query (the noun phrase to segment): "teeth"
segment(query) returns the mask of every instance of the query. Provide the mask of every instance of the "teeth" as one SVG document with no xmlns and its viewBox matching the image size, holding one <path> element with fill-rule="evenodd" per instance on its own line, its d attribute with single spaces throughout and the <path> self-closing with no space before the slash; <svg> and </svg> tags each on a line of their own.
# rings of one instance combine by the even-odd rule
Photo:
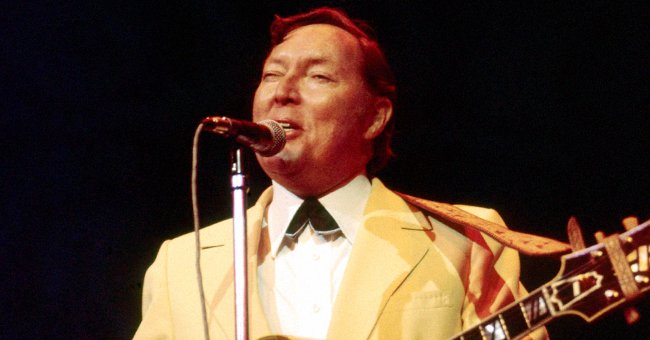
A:
<svg viewBox="0 0 650 340">
<path fill-rule="evenodd" d="M 286 130 L 287 129 L 291 129 L 291 125 L 288 123 L 279 123 L 279 124 L 282 128 Z"/>
</svg>

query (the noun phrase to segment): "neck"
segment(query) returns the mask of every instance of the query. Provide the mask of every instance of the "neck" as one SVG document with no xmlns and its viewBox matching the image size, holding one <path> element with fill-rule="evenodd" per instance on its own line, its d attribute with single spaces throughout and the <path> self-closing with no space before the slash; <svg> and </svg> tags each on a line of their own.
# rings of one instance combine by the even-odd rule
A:
<svg viewBox="0 0 650 340">
<path fill-rule="evenodd" d="M 320 198 L 346 185 L 356 177 L 360 175 L 366 175 L 365 168 L 363 171 L 352 173 L 346 176 L 330 180 L 320 179 L 316 179 L 308 181 L 305 183 L 300 183 L 296 181 L 287 180 L 286 182 L 281 180 L 275 180 L 288 190 L 300 198 L 313 197 Z"/>
</svg>

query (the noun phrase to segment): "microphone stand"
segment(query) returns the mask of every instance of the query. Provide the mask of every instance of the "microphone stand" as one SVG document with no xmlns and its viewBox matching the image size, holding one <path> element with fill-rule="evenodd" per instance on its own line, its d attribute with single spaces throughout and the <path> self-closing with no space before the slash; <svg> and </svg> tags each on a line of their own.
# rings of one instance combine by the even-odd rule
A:
<svg viewBox="0 0 650 340">
<path fill-rule="evenodd" d="M 248 291 L 247 258 L 247 224 L 246 219 L 247 197 L 248 186 L 244 166 L 244 157 L 242 147 L 234 144 L 231 150 L 231 181 L 232 197 L 233 219 L 233 242 L 234 274 L 235 298 L 235 339 L 240 340 L 248 340 Z"/>
</svg>

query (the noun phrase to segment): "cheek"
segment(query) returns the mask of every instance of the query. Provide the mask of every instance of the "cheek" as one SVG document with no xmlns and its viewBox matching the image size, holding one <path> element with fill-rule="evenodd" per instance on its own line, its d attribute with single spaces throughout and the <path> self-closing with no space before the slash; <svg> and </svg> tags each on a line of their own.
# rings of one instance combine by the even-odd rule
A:
<svg viewBox="0 0 650 340">
<path fill-rule="evenodd" d="M 261 87 L 258 87 L 258 88 L 255 93 L 253 100 L 253 118 L 254 118 L 263 114 L 264 112 L 263 108 L 265 107 L 265 103 L 268 101 L 263 98 L 265 98 L 264 91 Z"/>
</svg>

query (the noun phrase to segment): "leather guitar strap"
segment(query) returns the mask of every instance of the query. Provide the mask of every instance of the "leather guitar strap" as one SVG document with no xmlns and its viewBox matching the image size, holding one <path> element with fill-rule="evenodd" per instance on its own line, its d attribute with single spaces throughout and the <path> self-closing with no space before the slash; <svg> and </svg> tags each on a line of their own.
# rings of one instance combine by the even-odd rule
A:
<svg viewBox="0 0 650 340">
<path fill-rule="evenodd" d="M 454 206 L 449 204 L 431 201 L 400 193 L 396 193 L 406 201 L 430 213 L 445 222 L 459 225 L 477 230 L 486 234 L 503 244 L 520 252 L 528 255 L 537 256 L 556 256 L 571 252 L 571 247 L 567 244 L 550 238 L 514 231 L 503 226 L 483 219 Z"/>
</svg>

